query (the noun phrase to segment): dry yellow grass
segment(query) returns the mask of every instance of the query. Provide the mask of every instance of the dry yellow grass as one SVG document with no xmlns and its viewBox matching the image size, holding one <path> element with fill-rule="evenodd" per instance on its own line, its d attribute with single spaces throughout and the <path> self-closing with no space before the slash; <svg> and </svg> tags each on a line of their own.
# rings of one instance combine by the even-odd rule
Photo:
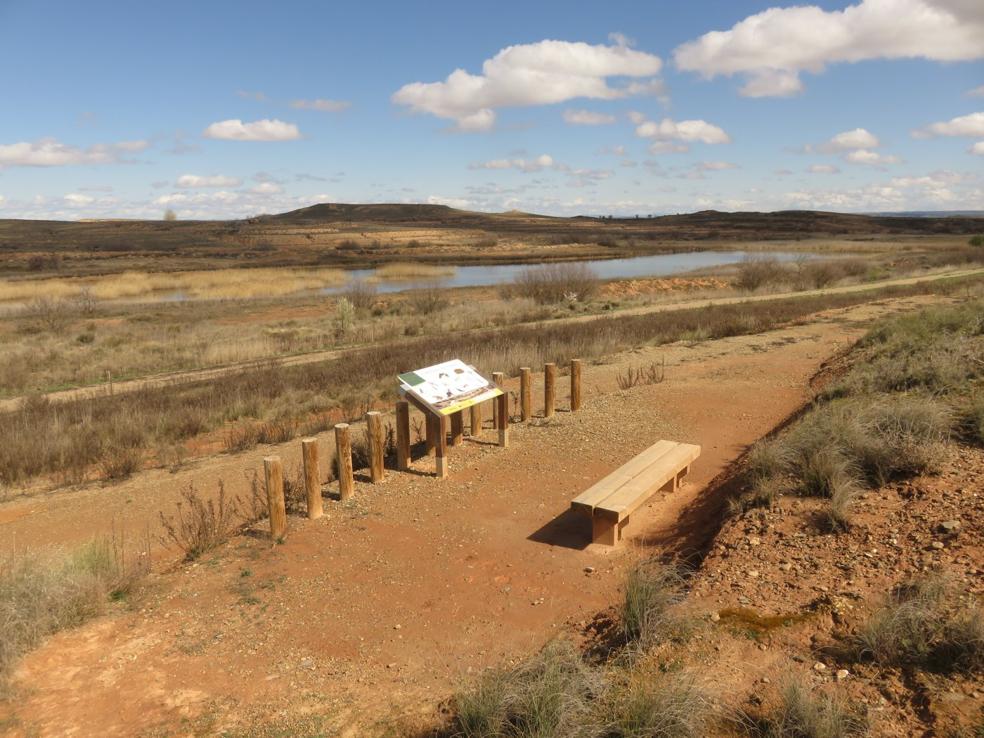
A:
<svg viewBox="0 0 984 738">
<path fill-rule="evenodd" d="M 0 302 L 27 302 L 39 298 L 60 299 L 76 297 L 85 289 L 97 300 L 113 300 L 143 298 L 168 298 L 178 294 L 186 298 L 239 299 L 282 296 L 341 285 L 345 282 L 345 272 L 338 269 L 259 268 L 255 269 L 233 269 L 163 273 L 131 272 L 97 277 L 75 278 L 58 278 L 38 280 L 0 280 Z"/>
<path fill-rule="evenodd" d="M 376 269 L 374 274 L 370 281 L 411 281 L 427 279 L 438 279 L 451 277 L 456 273 L 456 268 L 452 266 L 443 266 L 424 264 L 400 263 L 393 263 L 384 265 Z"/>
</svg>

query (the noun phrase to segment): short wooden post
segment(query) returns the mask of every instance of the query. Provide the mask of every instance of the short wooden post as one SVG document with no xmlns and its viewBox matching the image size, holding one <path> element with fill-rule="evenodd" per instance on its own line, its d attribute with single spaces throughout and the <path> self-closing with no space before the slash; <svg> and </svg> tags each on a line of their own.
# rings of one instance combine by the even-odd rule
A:
<svg viewBox="0 0 984 738">
<path fill-rule="evenodd" d="M 478 403 L 470 407 L 470 435 L 475 438 L 481 434 L 483 421 L 482 416 L 482 403 Z"/>
<path fill-rule="evenodd" d="M 425 451 L 426 455 L 432 455 L 435 450 L 439 430 L 436 416 L 430 412 L 425 412 Z"/>
<path fill-rule="evenodd" d="M 323 513 L 323 507 L 319 466 L 319 457 L 317 441 L 315 438 L 307 438 L 302 440 L 302 453 L 307 502 L 308 518 L 313 520 L 321 517 Z"/>
<path fill-rule="evenodd" d="M 450 416 L 451 435 L 450 442 L 450 446 L 459 446 L 463 441 L 463 411 L 459 410 Z"/>
<path fill-rule="evenodd" d="M 555 408 L 556 363 L 546 363 L 544 367 L 544 417 L 549 418 L 553 416 Z"/>
<path fill-rule="evenodd" d="M 570 367 L 570 378 L 571 382 L 570 397 L 570 408 L 572 412 L 579 410 L 581 405 L 581 389 L 582 361 L 579 359 L 572 359 Z"/>
<path fill-rule="evenodd" d="M 497 429 L 499 426 L 499 411 L 500 403 L 497 397 L 493 402 L 493 426 Z M 492 376 L 493 382 L 497 387 L 502 388 L 504 383 L 504 373 L 500 372 L 493 372 Z"/>
<path fill-rule="evenodd" d="M 354 488 L 350 434 L 348 424 L 342 423 L 334 426 L 336 442 L 336 454 L 338 466 L 339 492 L 340 500 L 346 500 L 352 496 Z"/>
<path fill-rule="evenodd" d="M 530 367 L 520 367 L 520 376 L 521 384 L 520 388 L 521 410 L 521 420 L 525 422 L 529 421 L 531 417 L 532 399 L 532 376 Z"/>
<path fill-rule="evenodd" d="M 447 419 L 444 415 L 436 416 L 436 421 L 435 425 L 438 432 L 435 446 L 436 470 L 437 476 L 442 479 L 446 478 L 448 473 L 447 462 Z"/>
<path fill-rule="evenodd" d="M 496 419 L 498 431 L 499 443 L 501 447 L 508 447 L 509 422 L 508 401 L 508 396 L 504 391 L 503 394 L 495 398 L 498 410 Z"/>
<path fill-rule="evenodd" d="M 265 480 L 267 493 L 271 536 L 274 541 L 280 541 L 285 537 L 287 524 L 285 506 L 283 479 L 283 465 L 279 456 L 264 457 Z"/>
<path fill-rule="evenodd" d="M 410 455 L 410 435 L 409 412 L 409 403 L 405 400 L 401 400 L 396 402 L 396 440 L 397 468 L 402 471 L 409 469 Z"/>
<path fill-rule="evenodd" d="M 370 458 L 370 478 L 373 483 L 381 482 L 384 475 L 384 433 L 381 413 L 377 411 L 369 411 L 366 415 L 369 454 Z"/>
</svg>

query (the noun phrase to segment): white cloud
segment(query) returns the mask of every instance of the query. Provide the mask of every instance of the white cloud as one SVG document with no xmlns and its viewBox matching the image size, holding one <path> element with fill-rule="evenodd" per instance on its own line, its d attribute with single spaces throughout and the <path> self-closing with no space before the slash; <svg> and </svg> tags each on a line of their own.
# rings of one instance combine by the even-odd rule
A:
<svg viewBox="0 0 984 738">
<path fill-rule="evenodd" d="M 309 100 L 303 99 L 298 99 L 291 101 L 290 106 L 295 109 L 314 110 L 324 112 L 339 112 L 351 107 L 351 102 L 347 101 L 317 98 Z"/>
<path fill-rule="evenodd" d="M 213 123 L 208 126 L 203 133 L 204 138 L 246 141 L 277 141 L 294 140 L 301 137 L 300 131 L 296 125 L 275 119 L 266 119 L 245 123 L 239 119 L 232 119 Z"/>
<path fill-rule="evenodd" d="M 179 177 L 175 184 L 176 187 L 185 189 L 190 188 L 231 187 L 238 187 L 241 183 L 241 179 L 234 177 L 220 175 L 204 176 L 188 174 Z"/>
<path fill-rule="evenodd" d="M 704 171 L 720 171 L 733 169 L 737 169 L 738 165 L 734 163 L 725 161 L 702 161 L 696 165 L 699 170 Z"/>
<path fill-rule="evenodd" d="M 477 163 L 470 164 L 468 169 L 477 169 L 498 170 L 515 169 L 527 173 L 537 172 L 549 168 L 565 168 L 561 165 L 557 164 L 551 156 L 546 154 L 542 154 L 534 159 L 529 160 L 524 158 L 500 159 Z"/>
<path fill-rule="evenodd" d="M 144 151 L 150 144 L 146 141 L 126 141 L 110 144 L 96 144 L 83 149 L 62 143 L 53 138 L 46 138 L 31 142 L 20 142 L 12 144 L 0 144 L 0 168 L 18 166 L 42 167 L 126 163 L 125 155 Z"/>
<path fill-rule="evenodd" d="M 787 96 L 802 91 L 801 72 L 821 73 L 828 64 L 880 59 L 922 58 L 937 61 L 965 61 L 984 58 L 984 5 L 977 0 L 862 0 L 842 10 L 826 11 L 816 6 L 774 7 L 747 17 L 726 31 L 713 31 L 674 49 L 674 60 L 678 68 L 699 73 L 706 78 L 739 74 L 747 80 L 739 92 L 748 97 Z"/>
<path fill-rule="evenodd" d="M 615 115 L 601 113 L 584 109 L 568 109 L 563 112 L 563 118 L 566 123 L 574 125 L 587 125 L 591 126 L 611 124 L 616 121 Z"/>
<path fill-rule="evenodd" d="M 717 126 L 700 119 L 692 120 L 675 121 L 669 118 L 665 118 L 658 122 L 644 120 L 635 115 L 632 119 L 640 121 L 636 128 L 636 136 L 655 139 L 649 150 L 652 154 L 683 152 L 689 151 L 689 143 L 698 142 L 709 144 L 731 143 L 731 138 L 724 130 Z"/>
<path fill-rule="evenodd" d="M 468 199 L 457 197 L 447 197 L 436 195 L 431 195 L 426 199 L 427 204 L 444 205 L 454 208 L 461 209 L 467 209 L 474 206 L 474 202 Z"/>
<path fill-rule="evenodd" d="M 646 116 L 642 113 L 638 111 L 628 111 L 627 116 L 634 125 L 638 125 L 642 123 L 646 120 Z"/>
<path fill-rule="evenodd" d="M 486 131 L 494 126 L 497 108 L 554 104 L 578 98 L 610 100 L 633 94 L 625 87 L 613 87 L 608 84 L 608 77 L 652 77 L 660 71 L 662 63 L 659 57 L 629 48 L 622 37 L 616 46 L 549 40 L 507 47 L 483 63 L 481 74 L 476 75 L 457 68 L 443 81 L 407 83 L 392 95 L 393 102 L 419 112 L 454 121 L 456 129 L 463 131 Z"/>
<path fill-rule="evenodd" d="M 984 155 L 984 141 L 974 143 L 970 148 L 968 152 L 977 155 Z"/>
<path fill-rule="evenodd" d="M 900 158 L 890 155 L 884 155 L 877 152 L 866 149 L 857 149 L 852 151 L 847 152 L 844 156 L 845 161 L 852 163 L 876 166 L 880 166 L 898 163 Z"/>
<path fill-rule="evenodd" d="M 808 167 L 808 172 L 815 174 L 835 174 L 840 172 L 839 168 L 833 165 L 827 164 L 815 164 Z"/>
<path fill-rule="evenodd" d="M 277 194 L 283 191 L 283 188 L 275 182 L 269 181 L 264 181 L 250 188 L 250 192 L 256 194 L 270 195 L 271 194 Z"/>
<path fill-rule="evenodd" d="M 984 97 L 984 84 L 975 88 L 969 90 L 965 93 L 969 97 Z"/>
<path fill-rule="evenodd" d="M 913 131 L 913 136 L 917 138 L 927 138 L 937 136 L 978 137 L 984 138 L 984 112 L 976 112 L 967 115 L 956 117 L 948 121 L 934 123 L 924 128 Z"/>
<path fill-rule="evenodd" d="M 857 149 L 870 149 L 879 147 L 880 143 L 877 137 L 865 129 L 861 128 L 855 128 L 855 129 L 837 134 L 826 144 L 832 151 L 841 151 Z"/>
<path fill-rule="evenodd" d="M 78 207 L 89 205 L 95 201 L 94 197 L 78 193 L 68 193 L 63 198 L 67 205 Z"/>
</svg>

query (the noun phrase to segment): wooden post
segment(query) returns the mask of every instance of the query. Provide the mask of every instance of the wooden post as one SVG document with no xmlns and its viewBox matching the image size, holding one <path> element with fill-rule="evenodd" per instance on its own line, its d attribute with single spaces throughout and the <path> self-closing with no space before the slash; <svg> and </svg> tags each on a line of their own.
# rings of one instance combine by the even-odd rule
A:
<svg viewBox="0 0 984 738">
<path fill-rule="evenodd" d="M 570 378 L 571 382 L 570 397 L 570 408 L 572 412 L 579 410 L 581 405 L 581 387 L 582 361 L 579 359 L 572 359 L 570 367 Z"/>
<path fill-rule="evenodd" d="M 405 400 L 401 400 L 396 402 L 396 438 L 397 468 L 402 471 L 409 469 L 410 453 L 410 436 L 409 413 L 409 403 Z"/>
<path fill-rule="evenodd" d="M 482 403 L 478 403 L 470 407 L 470 435 L 475 438 L 481 434 L 483 421 L 482 418 Z"/>
<path fill-rule="evenodd" d="M 521 420 L 526 423 L 531 418 L 532 396 L 532 377 L 530 367 L 521 367 L 520 372 L 521 385 L 520 389 L 521 401 Z"/>
<path fill-rule="evenodd" d="M 493 400 L 493 425 L 495 428 L 499 428 L 499 414 L 500 402 L 497 398 Z M 504 373 L 500 372 L 493 372 L 492 376 L 493 382 L 497 387 L 502 388 L 504 381 Z"/>
<path fill-rule="evenodd" d="M 319 458 L 317 440 L 313 438 L 302 439 L 302 453 L 307 501 L 308 518 L 313 520 L 321 517 L 323 513 L 323 508 L 319 467 Z"/>
<path fill-rule="evenodd" d="M 447 426 L 447 419 L 444 415 L 436 416 L 436 421 L 435 425 L 438 432 L 435 445 L 436 467 L 437 476 L 442 479 L 446 478 L 448 473 L 447 464 L 447 438 L 446 434 Z"/>
<path fill-rule="evenodd" d="M 351 444 L 348 424 L 343 423 L 334 425 L 336 443 L 336 453 L 338 465 L 339 491 L 340 500 L 345 500 L 352 497 L 354 486 L 352 463 Z"/>
<path fill-rule="evenodd" d="M 459 446 L 463 441 L 463 411 L 459 410 L 450 416 L 451 435 L 450 442 L 450 446 Z"/>
<path fill-rule="evenodd" d="M 280 541 L 285 537 L 287 524 L 286 517 L 283 480 L 283 466 L 280 457 L 273 456 L 264 458 L 264 466 L 271 534 L 272 539 L 276 542 Z"/>
<path fill-rule="evenodd" d="M 425 451 L 426 455 L 432 455 L 435 450 L 439 430 L 436 416 L 430 412 L 424 412 L 425 420 Z"/>
<path fill-rule="evenodd" d="M 544 367 L 544 417 L 549 418 L 553 416 L 555 408 L 556 363 L 546 363 Z"/>
<path fill-rule="evenodd" d="M 508 405 L 508 394 L 504 391 L 503 394 L 495 398 L 498 410 L 497 415 L 497 424 L 500 447 L 508 447 L 509 418 Z"/>
<path fill-rule="evenodd" d="M 369 411 L 366 415 L 368 442 L 370 461 L 370 478 L 373 483 L 381 482 L 384 475 L 384 433 L 381 413 L 377 411 Z"/>
</svg>

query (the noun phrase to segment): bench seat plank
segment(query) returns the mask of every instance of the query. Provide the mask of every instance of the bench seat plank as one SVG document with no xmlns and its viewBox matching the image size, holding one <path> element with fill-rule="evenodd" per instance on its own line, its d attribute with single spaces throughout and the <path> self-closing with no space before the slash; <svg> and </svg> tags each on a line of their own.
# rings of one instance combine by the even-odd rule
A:
<svg viewBox="0 0 984 738">
<path fill-rule="evenodd" d="M 572 501 L 572 507 L 590 513 L 623 485 L 638 476 L 645 473 L 652 466 L 660 460 L 663 455 L 671 451 L 677 444 L 671 441 L 661 440 L 627 462 L 583 492 Z"/>
<path fill-rule="evenodd" d="M 700 455 L 700 446 L 678 442 L 670 451 L 662 455 L 656 463 L 649 466 L 645 473 L 637 475 L 622 485 L 595 507 L 594 513 L 613 520 L 621 521 L 628 517 L 654 493 L 675 479 L 680 472 L 686 470 Z"/>
</svg>

